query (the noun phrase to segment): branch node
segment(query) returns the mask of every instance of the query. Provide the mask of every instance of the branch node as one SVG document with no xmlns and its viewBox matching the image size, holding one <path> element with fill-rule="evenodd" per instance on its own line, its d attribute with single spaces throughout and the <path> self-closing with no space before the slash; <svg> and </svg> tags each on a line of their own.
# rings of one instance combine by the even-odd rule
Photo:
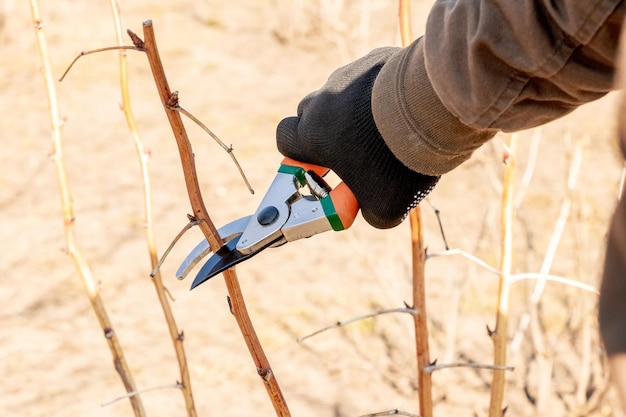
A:
<svg viewBox="0 0 626 417">
<path fill-rule="evenodd" d="M 184 341 L 185 336 L 184 335 L 184 331 L 181 330 L 176 339 L 176 340 L 181 342 Z"/>
<path fill-rule="evenodd" d="M 109 327 L 106 327 L 103 329 L 105 338 L 110 339 L 112 339 L 114 336 L 114 331 L 113 329 Z"/>
<path fill-rule="evenodd" d="M 232 304 L 230 296 L 227 295 L 227 301 L 230 313 L 234 315 L 233 307 Z"/>
<path fill-rule="evenodd" d="M 167 287 L 163 286 L 163 289 L 166 295 L 169 297 L 170 301 L 175 302 L 176 300 L 172 293 L 170 291 Z"/>
<path fill-rule="evenodd" d="M 139 36 L 129 29 L 127 29 L 127 33 L 131 39 L 132 42 L 135 47 L 141 50 L 145 50 L 145 46 L 144 42 Z"/>
<path fill-rule="evenodd" d="M 166 108 L 170 109 L 171 110 L 176 110 L 180 108 L 179 103 L 179 92 L 177 91 L 173 91 L 168 99 L 166 103 Z"/>
<path fill-rule="evenodd" d="M 272 374 L 272 370 L 268 368 L 257 368 L 257 372 L 260 377 L 266 382 L 270 380 Z"/>
</svg>

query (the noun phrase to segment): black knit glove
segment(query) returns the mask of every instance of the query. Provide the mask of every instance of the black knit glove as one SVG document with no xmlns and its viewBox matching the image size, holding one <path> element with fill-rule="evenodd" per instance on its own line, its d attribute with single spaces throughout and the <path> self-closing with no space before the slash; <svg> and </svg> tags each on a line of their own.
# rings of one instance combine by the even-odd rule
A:
<svg viewBox="0 0 626 417">
<path fill-rule="evenodd" d="M 374 227 L 383 229 L 396 226 L 404 220 L 409 212 L 432 190 L 439 178 L 420 174 L 409 169 L 394 156 L 382 138 L 374 122 L 371 107 L 371 98 L 374 81 L 385 62 L 399 48 L 379 48 L 366 56 L 334 72 L 322 88 L 304 98 L 298 106 L 297 117 L 289 117 L 279 123 L 276 134 L 278 148 L 281 153 L 294 159 L 323 166 L 331 169 L 345 182 L 356 196 L 365 220 Z"/>
</svg>

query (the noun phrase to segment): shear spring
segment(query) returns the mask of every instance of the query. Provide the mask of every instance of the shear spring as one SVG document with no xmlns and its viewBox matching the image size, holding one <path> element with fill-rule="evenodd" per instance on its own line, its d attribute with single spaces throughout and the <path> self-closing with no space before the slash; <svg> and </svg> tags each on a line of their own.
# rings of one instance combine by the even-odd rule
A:
<svg viewBox="0 0 626 417">
<path fill-rule="evenodd" d="M 309 171 L 305 173 L 305 178 L 312 195 L 313 195 L 319 199 L 325 198 L 332 189 L 326 182 L 323 178 L 313 171 Z"/>
</svg>

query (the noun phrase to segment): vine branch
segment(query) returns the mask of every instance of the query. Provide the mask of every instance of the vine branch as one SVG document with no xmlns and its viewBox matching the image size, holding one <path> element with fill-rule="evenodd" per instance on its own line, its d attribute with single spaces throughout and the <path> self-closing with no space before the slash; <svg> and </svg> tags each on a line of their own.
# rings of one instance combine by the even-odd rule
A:
<svg viewBox="0 0 626 417">
<path fill-rule="evenodd" d="M 38 0 L 31 0 L 30 5 L 33 22 L 42 65 L 42 73 L 46 88 L 51 125 L 52 143 L 52 159 L 54 163 L 60 192 L 66 247 L 66 251 L 80 276 L 92 308 L 98 320 L 113 358 L 114 367 L 118 374 L 127 392 L 135 392 L 137 389 L 118 337 L 114 329 L 89 264 L 79 248 L 76 238 L 74 209 L 67 171 L 65 165 L 61 131 L 62 122 L 59 116 L 58 101 L 47 47 L 47 43 L 43 27 Z M 133 410 L 136 417 L 145 417 L 146 413 L 140 397 L 133 394 L 129 399 Z"/>
<path fill-rule="evenodd" d="M 179 112 L 170 108 L 173 96 L 168 84 L 158 50 L 152 22 L 148 20 L 143 23 L 143 41 L 129 29 L 128 33 L 136 47 L 145 50 L 160 98 L 177 143 L 187 190 L 194 218 L 199 221 L 199 226 L 214 253 L 224 244 L 208 213 L 203 201 L 196 171 L 193 152 Z M 282 417 L 291 416 L 286 402 L 250 319 L 241 290 L 235 268 L 231 268 L 223 273 L 228 291 L 231 308 L 250 353 L 276 412 L 277 416 Z"/>
<path fill-rule="evenodd" d="M 197 415 L 192 389 L 188 363 L 184 346 L 184 340 L 176 322 L 168 297 L 169 295 L 163 283 L 162 275 L 158 269 L 159 257 L 156 242 L 152 210 L 152 189 L 148 163 L 150 155 L 145 150 L 140 138 L 136 120 L 133 113 L 130 98 L 126 53 L 126 49 L 137 49 L 136 47 L 128 48 L 123 46 L 123 33 L 121 27 L 121 8 L 118 0 L 109 0 L 113 17 L 119 53 L 120 90 L 122 98 L 122 109 L 130 132 L 137 156 L 141 172 L 144 198 L 144 228 L 151 268 L 155 273 L 150 275 L 161 307 L 175 353 L 179 370 L 179 375 L 181 382 L 177 384 L 183 396 L 188 417 L 196 417 Z"/>
</svg>

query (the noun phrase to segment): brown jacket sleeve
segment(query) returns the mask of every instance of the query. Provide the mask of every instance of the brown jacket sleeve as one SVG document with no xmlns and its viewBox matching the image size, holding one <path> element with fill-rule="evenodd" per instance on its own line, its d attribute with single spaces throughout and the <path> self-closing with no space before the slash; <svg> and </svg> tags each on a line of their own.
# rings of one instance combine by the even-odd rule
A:
<svg viewBox="0 0 626 417">
<path fill-rule="evenodd" d="M 500 131 L 516 131 L 540 125 L 569 113 L 582 104 L 601 97 L 613 88 L 616 52 L 624 11 L 623 0 L 458 0 L 436 2 L 429 16 L 424 36 L 392 57 L 383 68 L 374 86 L 372 107 L 376 124 L 389 147 L 404 164 L 418 172 L 431 175 L 441 175 L 451 170 L 470 157 L 473 151 Z"/>
<path fill-rule="evenodd" d="M 374 84 L 372 104 L 375 122 L 385 141 L 399 160 L 412 169 L 423 174 L 440 175 L 449 171 L 470 157 L 473 151 L 500 131 L 516 131 L 540 125 L 565 115 L 582 104 L 598 98 L 614 88 L 615 63 L 624 13 L 624 1 L 609 0 L 447 0 L 436 2 L 429 16 L 425 35 L 397 53 L 385 64 Z M 612 221 L 600 300 L 600 327 L 607 350 L 611 355 L 626 351 L 626 196 L 619 204 Z M 621 139 L 622 150 L 626 156 L 626 100 L 620 113 L 623 117 Z"/>
</svg>

